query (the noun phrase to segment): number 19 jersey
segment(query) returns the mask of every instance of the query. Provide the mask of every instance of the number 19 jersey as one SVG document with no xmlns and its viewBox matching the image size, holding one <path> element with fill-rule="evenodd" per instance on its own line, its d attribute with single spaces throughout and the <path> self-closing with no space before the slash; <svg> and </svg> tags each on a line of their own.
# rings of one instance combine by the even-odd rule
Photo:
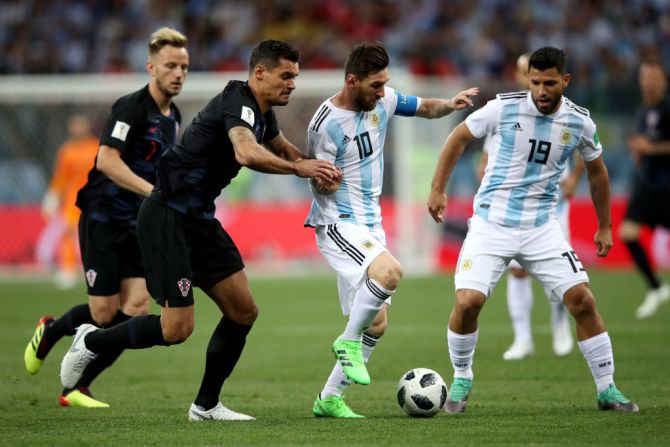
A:
<svg viewBox="0 0 670 447">
<path fill-rule="evenodd" d="M 554 217 L 558 198 L 559 180 L 574 150 L 578 150 L 585 161 L 593 161 L 601 155 L 602 149 L 595 126 L 587 109 L 578 106 L 563 96 L 558 110 L 549 116 L 540 113 L 533 102 L 529 91 L 500 94 L 466 118 L 465 123 L 474 137 L 481 138 L 490 132 L 491 138 L 488 148 L 489 157 L 484 176 L 474 200 L 474 212 L 486 220 L 509 227 L 526 228 L 539 227 Z"/>
<path fill-rule="evenodd" d="M 336 107 L 330 98 L 323 102 L 311 120 L 307 132 L 307 145 L 309 157 L 331 161 L 343 172 L 343 180 L 338 190 L 332 194 L 321 194 L 310 184 L 313 195 L 312 205 L 304 226 L 328 225 L 341 221 L 349 221 L 365 227 L 371 232 L 382 231 L 379 198 L 382 192 L 384 163 L 383 150 L 389 118 L 394 115 L 413 116 L 420 104 L 420 97 L 403 95 L 391 88 L 385 86 L 384 97 L 377 101 L 374 109 L 370 111 L 352 111 Z"/>
</svg>

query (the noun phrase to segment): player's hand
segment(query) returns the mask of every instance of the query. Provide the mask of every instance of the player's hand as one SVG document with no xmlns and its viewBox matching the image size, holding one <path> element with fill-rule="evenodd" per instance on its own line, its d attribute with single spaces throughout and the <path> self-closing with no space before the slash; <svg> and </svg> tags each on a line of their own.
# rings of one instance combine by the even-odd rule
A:
<svg viewBox="0 0 670 447">
<path fill-rule="evenodd" d="M 431 189 L 431 190 L 427 204 L 428 210 L 429 213 L 435 222 L 439 223 L 443 223 L 443 214 L 446 207 L 447 198 L 445 193 L 437 191 Z"/>
<path fill-rule="evenodd" d="M 302 159 L 294 161 L 296 170 L 295 174 L 299 177 L 306 178 L 314 178 L 325 183 L 329 183 L 338 178 L 342 175 L 340 171 L 330 161 L 314 159 Z"/>
<path fill-rule="evenodd" d="M 479 94 L 479 87 L 473 87 L 466 90 L 460 92 L 449 100 L 449 105 L 451 109 L 456 110 L 461 110 L 473 106 L 473 102 L 470 98 Z"/>
<path fill-rule="evenodd" d="M 327 195 L 336 192 L 339 188 L 341 184 L 343 179 L 343 175 L 339 167 L 336 167 L 339 175 L 338 177 L 333 179 L 330 181 L 323 181 L 317 178 L 310 179 L 313 187 L 321 194 Z"/>
<path fill-rule="evenodd" d="M 613 245 L 612 230 L 610 226 L 606 226 L 608 227 L 599 228 L 594 237 L 594 242 L 597 248 L 596 254 L 600 257 L 606 257 Z"/>
</svg>

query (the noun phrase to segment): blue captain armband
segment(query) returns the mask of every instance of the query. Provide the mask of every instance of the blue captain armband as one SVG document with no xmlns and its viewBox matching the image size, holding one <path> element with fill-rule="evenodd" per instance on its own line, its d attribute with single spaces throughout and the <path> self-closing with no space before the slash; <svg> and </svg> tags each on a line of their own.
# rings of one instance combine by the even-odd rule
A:
<svg viewBox="0 0 670 447">
<path fill-rule="evenodd" d="M 419 101 L 419 97 L 413 96 L 405 95 L 397 91 L 395 93 L 397 97 L 397 106 L 394 115 L 404 116 L 409 117 L 415 116 L 418 107 Z"/>
</svg>

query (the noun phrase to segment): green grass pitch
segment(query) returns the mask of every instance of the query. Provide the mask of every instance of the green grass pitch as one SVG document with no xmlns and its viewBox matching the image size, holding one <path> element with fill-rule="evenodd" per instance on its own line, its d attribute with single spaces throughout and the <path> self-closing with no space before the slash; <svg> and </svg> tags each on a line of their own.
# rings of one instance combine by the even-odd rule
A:
<svg viewBox="0 0 670 447">
<path fill-rule="evenodd" d="M 428 367 L 441 373 L 448 384 L 452 381 L 445 332 L 453 297 L 452 275 L 405 279 L 394 298 L 388 332 L 376 349 L 369 366 L 373 384 L 352 387 L 347 394 L 349 405 L 368 419 L 349 421 L 313 418 L 310 409 L 334 362 L 329 345 L 344 327 L 332 277 L 312 279 L 260 279 L 250 275 L 252 289 L 262 311 L 236 369 L 223 388 L 222 401 L 230 408 L 256 416 L 257 421 L 249 423 L 188 423 L 187 410 L 196 393 L 203 370 L 205 346 L 220 314 L 204 294 L 196 294 L 196 331 L 184 345 L 126 352 L 93 386 L 96 397 L 111 404 L 111 409 L 89 410 L 58 407 L 60 359 L 72 340 L 68 337 L 55 347 L 37 376 L 30 376 L 24 371 L 22 355 L 38 318 L 44 314 L 57 315 L 85 299 L 83 285 L 70 292 L 57 291 L 47 282 L 2 282 L 2 311 L 0 371 L 0 444 L 5 445 L 185 445 L 320 445 L 337 446 L 520 445 L 669 445 L 670 427 L 670 302 L 649 320 L 637 321 L 633 314 L 645 291 L 641 278 L 633 272 L 589 272 L 600 311 L 606 323 L 614 346 L 617 386 L 640 405 L 639 414 L 617 414 L 597 411 L 593 379 L 577 347 L 567 358 L 556 358 L 551 351 L 548 306 L 536 283 L 533 315 L 536 356 L 521 362 L 504 362 L 500 355 L 511 342 L 512 334 L 505 302 L 505 283 L 501 282 L 480 316 L 480 335 L 474 362 L 475 383 L 465 415 L 439 414 L 431 419 L 411 419 L 400 410 L 395 399 L 396 385 L 401 374 L 414 367 Z"/>
</svg>

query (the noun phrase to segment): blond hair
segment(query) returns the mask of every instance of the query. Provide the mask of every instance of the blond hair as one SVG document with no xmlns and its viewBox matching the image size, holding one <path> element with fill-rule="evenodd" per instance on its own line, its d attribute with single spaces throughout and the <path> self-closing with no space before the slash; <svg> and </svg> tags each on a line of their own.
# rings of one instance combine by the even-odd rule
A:
<svg viewBox="0 0 670 447">
<path fill-rule="evenodd" d="M 178 31 L 168 27 L 163 27 L 153 32 L 148 45 L 149 55 L 153 55 L 159 52 L 166 44 L 177 48 L 181 48 L 185 47 L 188 41 L 187 37 Z"/>
</svg>

